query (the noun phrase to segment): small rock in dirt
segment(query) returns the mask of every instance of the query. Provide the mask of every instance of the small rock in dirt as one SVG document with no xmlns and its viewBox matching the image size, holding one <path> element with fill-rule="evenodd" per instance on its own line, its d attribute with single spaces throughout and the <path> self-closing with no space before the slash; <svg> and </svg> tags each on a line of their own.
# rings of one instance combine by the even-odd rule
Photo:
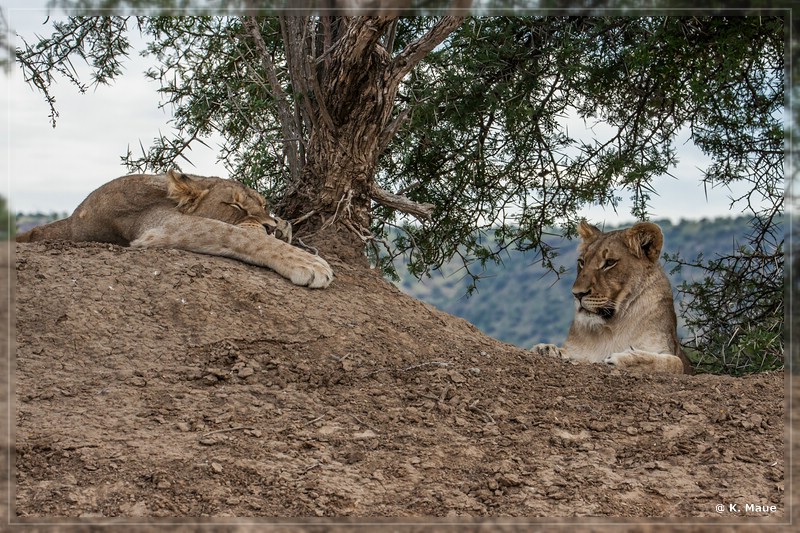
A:
<svg viewBox="0 0 800 533">
<path fill-rule="evenodd" d="M 345 454 L 344 459 L 345 464 L 352 464 L 357 463 L 363 461 L 365 457 L 364 453 L 357 451 L 352 451 Z"/>
<path fill-rule="evenodd" d="M 254 369 L 248 366 L 241 368 L 238 372 L 238 376 L 241 378 L 245 378 L 253 375 L 254 373 Z"/>
<path fill-rule="evenodd" d="M 213 462 L 211 464 L 211 468 L 214 472 L 219 474 L 223 472 L 223 467 L 219 463 Z"/>
<path fill-rule="evenodd" d="M 504 486 L 518 486 L 522 484 L 522 482 L 517 474 L 513 473 L 505 473 L 500 475 L 497 479 L 500 484 Z"/>
<path fill-rule="evenodd" d="M 186 432 L 190 431 L 190 425 L 186 422 L 178 422 L 176 425 L 178 429 L 182 432 Z"/>
<path fill-rule="evenodd" d="M 460 373 L 456 371 L 452 371 L 448 373 L 450 378 L 454 383 L 462 383 L 466 382 L 466 378 Z"/>
<path fill-rule="evenodd" d="M 120 510 L 124 516 L 133 517 L 139 517 L 146 516 L 148 513 L 147 505 L 143 500 L 134 504 L 131 503 L 120 506 Z"/>
<path fill-rule="evenodd" d="M 133 377 L 128 380 L 130 384 L 137 387 L 144 387 L 147 385 L 147 381 L 142 377 L 138 376 Z"/>
<path fill-rule="evenodd" d="M 168 489 L 172 486 L 170 482 L 166 480 L 163 480 L 159 482 L 158 481 L 157 488 L 163 490 Z"/>
<path fill-rule="evenodd" d="M 593 431 L 604 431 L 608 429 L 608 422 L 601 422 L 598 420 L 590 420 L 587 426 Z"/>
<path fill-rule="evenodd" d="M 682 407 L 687 413 L 692 414 L 698 414 L 702 413 L 702 409 L 690 402 L 686 402 L 684 403 L 683 403 Z"/>
<path fill-rule="evenodd" d="M 475 367 L 471 368 L 470 367 L 469 371 L 472 375 L 476 375 L 474 376 L 480 375 L 481 371 L 479 368 Z"/>
<path fill-rule="evenodd" d="M 280 453 L 285 453 L 289 451 L 289 445 L 283 441 L 273 440 L 266 443 L 266 448 L 274 451 Z"/>
<path fill-rule="evenodd" d="M 209 367 L 205 369 L 207 373 L 216 377 L 220 379 L 225 379 L 229 376 L 226 370 L 212 367 Z"/>
</svg>

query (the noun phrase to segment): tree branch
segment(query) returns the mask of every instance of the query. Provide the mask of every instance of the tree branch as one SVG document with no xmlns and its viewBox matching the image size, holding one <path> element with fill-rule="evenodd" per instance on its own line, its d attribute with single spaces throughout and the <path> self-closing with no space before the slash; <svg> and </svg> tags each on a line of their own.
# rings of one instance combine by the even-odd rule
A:
<svg viewBox="0 0 800 533">
<path fill-rule="evenodd" d="M 410 109 L 407 108 L 402 110 L 386 128 L 381 132 L 379 140 L 378 153 L 383 153 L 383 152 L 394 137 L 399 129 L 406 121 L 410 113 Z"/>
<path fill-rule="evenodd" d="M 421 220 L 430 220 L 435 206 L 435 204 L 414 202 L 406 197 L 389 192 L 373 183 L 370 193 L 371 198 L 382 205 L 396 209 L 400 211 L 411 215 Z"/>
<path fill-rule="evenodd" d="M 390 83 L 395 84 L 399 84 L 402 79 L 432 50 L 442 42 L 456 28 L 464 21 L 464 16 L 445 16 L 440 19 L 429 31 L 418 39 L 408 44 L 393 60 L 390 78 Z"/>
<path fill-rule="evenodd" d="M 298 155 L 298 145 L 296 139 L 300 139 L 300 127 L 293 113 L 286 94 L 281 86 L 276 73 L 275 67 L 259 29 L 257 19 L 252 16 L 243 16 L 242 20 L 245 27 L 249 32 L 255 44 L 257 53 L 269 84 L 269 89 L 276 103 L 284 137 L 284 150 L 288 163 L 292 182 L 297 183 L 301 174 L 301 162 Z"/>
<path fill-rule="evenodd" d="M 346 72 L 346 70 L 351 64 L 360 65 L 364 63 L 364 57 L 372 53 L 376 44 L 393 21 L 392 17 L 361 17 L 353 19 L 349 19 L 349 23 L 343 35 L 336 44 L 337 48 L 347 52 L 338 54 L 339 58 L 342 63 L 342 72 Z"/>
</svg>

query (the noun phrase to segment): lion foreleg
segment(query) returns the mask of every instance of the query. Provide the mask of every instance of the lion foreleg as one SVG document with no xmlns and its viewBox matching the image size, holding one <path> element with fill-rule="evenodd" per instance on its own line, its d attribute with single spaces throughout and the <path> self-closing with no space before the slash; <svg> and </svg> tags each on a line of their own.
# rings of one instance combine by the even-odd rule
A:
<svg viewBox="0 0 800 533">
<path fill-rule="evenodd" d="M 614 353 L 604 359 L 603 362 L 609 365 L 628 370 L 651 372 L 672 373 L 680 374 L 684 372 L 683 363 L 679 357 L 671 354 L 658 353 L 636 350 L 631 350 L 623 352 Z"/>
<path fill-rule="evenodd" d="M 333 278 L 333 272 L 325 260 L 288 244 L 268 234 L 259 228 L 234 226 L 217 220 L 173 213 L 160 219 L 157 224 L 145 230 L 131 243 L 131 247 L 151 247 L 180 249 L 205 254 L 232 258 L 255 265 L 269 268 L 296 284 L 313 288 L 323 288 L 328 286 Z"/>
</svg>

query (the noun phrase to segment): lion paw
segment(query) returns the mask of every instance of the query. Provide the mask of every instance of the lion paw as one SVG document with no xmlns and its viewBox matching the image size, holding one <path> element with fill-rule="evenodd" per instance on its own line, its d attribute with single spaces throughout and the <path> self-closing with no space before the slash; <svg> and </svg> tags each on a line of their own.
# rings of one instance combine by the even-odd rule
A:
<svg viewBox="0 0 800 533">
<path fill-rule="evenodd" d="M 636 352 L 627 351 L 623 352 L 613 353 L 602 360 L 603 363 L 610 366 L 622 369 L 630 369 L 643 367 L 648 365 L 649 361 L 648 358 Z"/>
<path fill-rule="evenodd" d="M 638 351 L 626 351 L 612 354 L 603 359 L 603 363 L 618 368 L 634 371 L 681 374 L 684 372 L 683 363 L 679 357 L 669 354 L 644 352 Z"/>
<path fill-rule="evenodd" d="M 319 256 L 315 256 L 307 253 L 307 257 L 299 258 L 295 264 L 291 265 L 288 277 L 293 284 L 313 288 L 324 288 L 330 285 L 334 277 L 333 271 L 327 262 Z"/>
<path fill-rule="evenodd" d="M 531 352 L 532 351 L 546 357 L 554 357 L 560 359 L 565 359 L 563 350 L 557 346 L 553 344 L 546 344 L 542 343 L 536 345 L 531 348 Z"/>
</svg>

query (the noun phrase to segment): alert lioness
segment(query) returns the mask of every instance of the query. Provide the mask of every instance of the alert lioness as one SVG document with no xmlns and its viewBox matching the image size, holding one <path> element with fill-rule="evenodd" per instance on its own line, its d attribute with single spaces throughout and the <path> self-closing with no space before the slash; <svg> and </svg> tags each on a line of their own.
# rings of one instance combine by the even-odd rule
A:
<svg viewBox="0 0 800 533">
<path fill-rule="evenodd" d="M 84 200 L 70 217 L 31 230 L 18 236 L 17 242 L 49 240 L 92 241 L 118 244 L 122 246 L 172 248 L 236 259 L 247 263 L 270 268 L 295 284 L 315 288 L 326 288 L 333 280 L 333 272 L 325 260 L 291 245 L 291 224 L 269 214 L 266 201 L 260 194 L 238 182 L 214 177 L 201 177 L 170 171 L 165 175 L 131 175 L 120 177 L 99 187 Z"/>
<path fill-rule="evenodd" d="M 582 221 L 577 229 L 582 241 L 578 247 L 577 276 L 572 288 L 575 304 L 575 315 L 563 348 L 548 344 L 540 344 L 533 347 L 536 352 L 578 361 L 601 362 L 623 368 L 650 372 L 691 373 L 691 365 L 678 342 L 676 317 L 670 283 L 659 262 L 663 241 L 661 229 L 655 224 L 647 222 L 638 223 L 629 228 L 605 233 L 596 227 Z"/>
</svg>

